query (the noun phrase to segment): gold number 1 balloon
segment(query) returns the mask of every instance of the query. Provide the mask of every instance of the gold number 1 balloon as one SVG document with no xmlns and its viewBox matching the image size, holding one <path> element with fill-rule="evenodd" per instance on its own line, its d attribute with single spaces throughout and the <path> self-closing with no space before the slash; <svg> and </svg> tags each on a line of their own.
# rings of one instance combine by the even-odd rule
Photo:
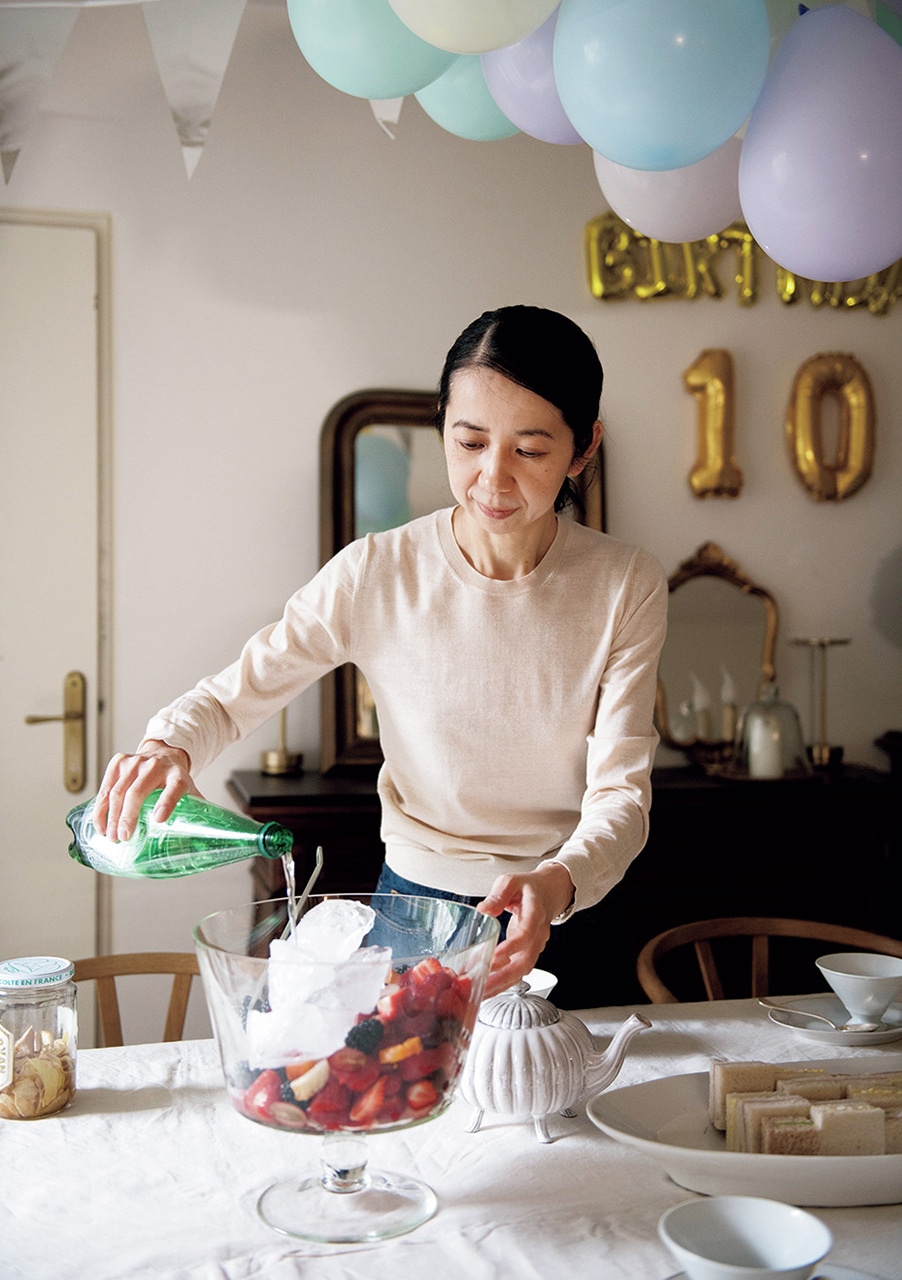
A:
<svg viewBox="0 0 902 1280">
<path fill-rule="evenodd" d="M 875 444 L 875 417 L 872 389 L 866 372 L 858 361 L 849 354 L 830 353 L 813 356 L 799 368 L 794 381 L 786 419 L 787 436 L 792 464 L 803 486 L 818 501 L 838 501 L 848 497 L 862 487 L 872 472 Z M 826 460 L 822 426 L 823 400 L 829 394 L 839 399 L 840 423 L 835 461 Z"/>
<path fill-rule="evenodd" d="M 698 401 L 698 456 L 688 480 L 697 497 L 719 496 L 736 497 L 742 490 L 743 474 L 734 457 L 734 400 L 732 359 L 728 351 L 721 349 L 705 349 L 683 375 L 684 385 Z"/>
</svg>

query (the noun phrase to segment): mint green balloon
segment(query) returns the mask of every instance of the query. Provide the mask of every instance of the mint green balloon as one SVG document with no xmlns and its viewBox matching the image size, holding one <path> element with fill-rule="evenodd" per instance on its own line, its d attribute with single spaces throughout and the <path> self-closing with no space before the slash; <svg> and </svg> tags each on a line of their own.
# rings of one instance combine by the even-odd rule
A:
<svg viewBox="0 0 902 1280">
<path fill-rule="evenodd" d="M 308 63 L 330 85 L 350 95 L 371 99 L 388 99 L 406 96 L 429 84 L 443 73 L 455 59 L 455 55 L 423 41 L 401 22 L 386 0 L 288 0 L 288 15 L 295 40 Z"/>
<path fill-rule="evenodd" d="M 492 97 L 485 82 L 479 55 L 460 55 L 441 76 L 414 95 L 428 115 L 445 130 L 465 139 L 477 141 L 499 140 L 516 134 L 520 130 L 501 111 Z"/>
</svg>

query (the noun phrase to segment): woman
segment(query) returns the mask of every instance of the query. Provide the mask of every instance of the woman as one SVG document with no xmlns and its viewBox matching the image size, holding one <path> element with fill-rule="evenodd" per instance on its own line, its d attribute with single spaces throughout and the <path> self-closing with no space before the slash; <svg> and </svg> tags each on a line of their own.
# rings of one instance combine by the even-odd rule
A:
<svg viewBox="0 0 902 1280">
<path fill-rule="evenodd" d="M 236 662 L 153 717 L 135 754 L 114 756 L 101 783 L 95 819 L 123 840 L 133 831 L 140 805 L 152 789 L 163 788 L 155 813 L 164 820 L 197 773 L 226 746 L 245 736 L 327 671 L 349 660 L 359 667 L 375 697 L 385 762 L 378 781 L 386 859 L 378 888 L 457 897 L 496 917 L 508 912 L 505 937 L 497 949 L 488 991 L 500 992 L 534 967 L 555 923 L 603 898 L 646 842 L 655 733 L 652 721 L 657 662 L 665 631 L 667 584 L 661 567 L 646 553 L 558 516 L 575 498 L 575 480 L 597 454 L 603 431 L 598 415 L 603 373 L 592 342 L 575 324 L 552 310 L 518 306 L 487 312 L 467 327 L 448 353 L 439 388 L 437 415 L 455 506 L 382 533 L 366 535 L 341 551 L 287 603 L 282 619 L 250 639 Z"/>
</svg>

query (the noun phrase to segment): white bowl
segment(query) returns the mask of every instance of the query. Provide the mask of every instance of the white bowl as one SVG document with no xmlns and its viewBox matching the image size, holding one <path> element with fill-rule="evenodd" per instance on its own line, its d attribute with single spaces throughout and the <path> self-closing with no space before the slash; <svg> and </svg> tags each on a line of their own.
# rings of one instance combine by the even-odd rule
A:
<svg viewBox="0 0 902 1280">
<path fill-rule="evenodd" d="M 523 980 L 529 984 L 531 995 L 547 998 L 557 983 L 557 976 L 548 971 L 536 968 L 526 974 Z"/>
<path fill-rule="evenodd" d="M 854 1021 L 879 1022 L 889 1006 L 902 991 L 902 958 L 866 952 L 847 952 L 822 956 L 815 963 Z"/>
<path fill-rule="evenodd" d="M 683 1202 L 664 1213 L 658 1223 L 659 1236 L 691 1280 L 808 1280 L 817 1264 L 832 1247 L 832 1233 L 817 1217 L 801 1209 L 770 1199 L 742 1196 L 714 1196 L 706 1199 Z"/>
</svg>

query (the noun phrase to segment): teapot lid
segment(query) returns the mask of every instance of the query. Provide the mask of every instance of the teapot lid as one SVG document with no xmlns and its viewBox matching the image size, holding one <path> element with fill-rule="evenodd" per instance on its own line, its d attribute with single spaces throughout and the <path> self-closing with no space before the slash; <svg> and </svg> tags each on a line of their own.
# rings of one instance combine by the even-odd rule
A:
<svg viewBox="0 0 902 1280">
<path fill-rule="evenodd" d="M 531 994 L 528 982 L 521 980 L 505 991 L 483 1002 L 477 1019 L 480 1023 L 500 1029 L 515 1030 L 548 1027 L 560 1021 L 560 1013 L 552 1003 L 543 997 Z"/>
</svg>

